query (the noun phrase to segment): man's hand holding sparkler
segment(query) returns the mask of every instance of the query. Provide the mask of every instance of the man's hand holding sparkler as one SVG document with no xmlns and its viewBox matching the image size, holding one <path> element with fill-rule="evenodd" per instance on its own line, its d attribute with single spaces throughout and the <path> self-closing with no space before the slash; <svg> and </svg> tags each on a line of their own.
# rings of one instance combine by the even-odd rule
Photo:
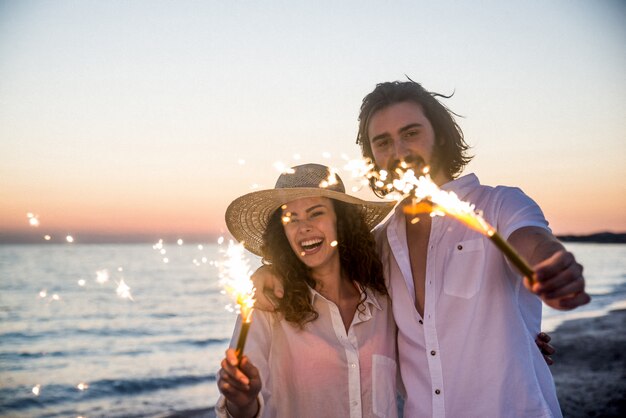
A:
<svg viewBox="0 0 626 418">
<path fill-rule="evenodd" d="M 226 356 L 221 363 L 221 368 L 218 373 L 218 387 L 220 391 L 226 399 L 226 404 L 229 414 L 234 417 L 255 417 L 259 412 L 258 396 L 262 385 L 258 369 L 249 361 L 247 356 L 243 356 L 240 362 L 235 349 L 227 349 Z"/>
<path fill-rule="evenodd" d="M 526 277 L 524 281 L 527 288 L 540 297 L 550 307 L 560 310 L 570 310 L 587 303 L 592 299 L 585 291 L 585 281 L 582 274 L 583 268 L 576 260 L 572 253 L 566 251 L 562 244 L 547 230 L 536 227 L 524 227 L 512 233 L 508 241 L 520 254 L 530 262 L 535 273 L 532 282 Z"/>
</svg>

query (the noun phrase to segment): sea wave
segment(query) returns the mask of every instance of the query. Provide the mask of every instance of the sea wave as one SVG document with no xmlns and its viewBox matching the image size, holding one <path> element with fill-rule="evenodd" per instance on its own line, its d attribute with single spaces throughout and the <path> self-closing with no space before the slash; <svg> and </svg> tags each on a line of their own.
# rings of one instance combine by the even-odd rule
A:
<svg viewBox="0 0 626 418">
<path fill-rule="evenodd" d="M 187 374 L 175 376 L 129 379 L 104 379 L 90 382 L 87 390 L 79 390 L 76 385 L 58 384 L 52 384 L 39 387 L 39 395 L 35 396 L 32 391 L 33 388 L 22 385 L 11 387 L 0 388 L 0 411 L 4 412 L 15 411 L 31 408 L 42 408 L 47 406 L 65 403 L 74 403 L 89 400 L 110 397 L 136 396 L 164 389 L 178 388 L 216 381 L 216 374 L 198 375 Z"/>
</svg>

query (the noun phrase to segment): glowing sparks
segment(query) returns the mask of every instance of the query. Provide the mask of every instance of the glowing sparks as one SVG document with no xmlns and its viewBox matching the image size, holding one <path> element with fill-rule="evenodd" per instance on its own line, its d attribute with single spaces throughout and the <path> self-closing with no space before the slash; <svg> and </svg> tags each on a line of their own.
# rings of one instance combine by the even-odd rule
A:
<svg viewBox="0 0 626 418">
<path fill-rule="evenodd" d="M 532 282 L 534 273 L 532 269 L 528 264 L 497 232 L 495 228 L 487 222 L 473 204 L 463 201 L 453 192 L 443 191 L 430 179 L 428 167 L 423 168 L 419 177 L 407 163 L 403 162 L 394 171 L 390 180 L 388 174 L 382 170 L 378 173 L 372 168 L 366 175 L 370 184 L 375 184 L 386 198 L 401 201 L 408 197 L 412 196 L 412 200 L 403 206 L 404 213 L 413 216 L 420 214 L 429 213 L 431 217 L 448 215 L 459 221 L 469 228 L 486 236 L 492 241 L 509 261 L 526 277 Z"/>
<path fill-rule="evenodd" d="M 349 172 L 352 178 L 358 181 L 359 184 L 357 186 L 353 186 L 351 190 L 354 192 L 357 192 L 367 186 L 369 182 L 370 177 L 374 175 L 374 164 L 368 159 L 362 159 L 354 159 L 348 160 L 344 166 L 344 169 Z"/>
<path fill-rule="evenodd" d="M 413 216 L 424 213 L 428 213 L 432 216 L 441 216 L 448 215 L 460 221 L 470 228 L 482 233 L 486 234 L 493 229 L 476 210 L 473 204 L 462 201 L 455 193 L 442 190 L 430 179 L 428 166 L 417 173 L 407 163 L 402 162 L 391 174 L 385 170 L 375 171 L 374 165 L 365 161 L 361 165 L 353 164 L 369 182 L 384 192 L 386 199 L 400 201 L 412 196 L 413 201 L 405 205 L 403 209 L 406 214 Z"/>
<path fill-rule="evenodd" d="M 47 290 L 44 289 L 40 291 L 38 295 L 41 298 L 46 298 L 47 296 Z"/>
<path fill-rule="evenodd" d="M 70 235 L 67 235 L 66 237 L 66 241 L 69 243 L 73 243 L 74 242 L 74 238 Z"/>
<path fill-rule="evenodd" d="M 84 287 L 86 283 L 87 282 L 83 279 L 79 279 L 77 282 L 79 286 Z"/>
<path fill-rule="evenodd" d="M 59 295 L 55 293 L 55 294 L 52 295 L 50 299 L 52 301 L 59 301 L 61 299 Z"/>
<path fill-rule="evenodd" d="M 230 241 L 225 253 L 225 257 L 224 261 L 218 264 L 219 271 L 220 283 L 223 287 L 225 292 L 232 296 L 235 300 L 236 304 L 233 310 L 241 314 L 242 320 L 245 323 L 250 322 L 254 303 L 254 287 L 250 277 L 252 274 L 247 260 L 244 254 L 244 248 L 242 244 L 236 244 Z"/>
<path fill-rule="evenodd" d="M 48 241 L 51 240 L 52 237 L 49 235 L 44 235 L 44 240 Z"/>
<path fill-rule="evenodd" d="M 322 180 L 319 185 L 322 188 L 326 188 L 332 185 L 338 184 L 337 175 L 336 170 L 330 167 L 328 179 Z"/>
<path fill-rule="evenodd" d="M 32 213 L 28 212 L 30 213 L 27 213 L 27 217 L 29 222 L 29 225 L 33 227 L 38 227 L 40 224 L 38 217 L 39 216 Z"/>
<path fill-rule="evenodd" d="M 338 244 L 339 243 L 335 240 L 333 240 L 330 244 L 331 247 L 336 247 Z"/>
<path fill-rule="evenodd" d="M 96 273 L 96 282 L 100 283 L 98 284 L 103 284 L 109 281 L 109 273 L 107 269 L 101 269 L 103 270 L 98 270 Z"/>
<path fill-rule="evenodd" d="M 239 159 L 238 162 L 239 165 L 245 165 L 246 163 L 247 162 L 243 159 Z"/>
<path fill-rule="evenodd" d="M 89 387 L 89 385 L 87 383 L 81 382 L 76 386 L 78 390 L 83 391 L 87 390 Z"/>
<path fill-rule="evenodd" d="M 280 161 L 274 163 L 274 168 L 280 172 L 282 174 L 291 174 L 295 173 L 295 170 L 282 162 L 278 162 Z"/>
<path fill-rule="evenodd" d="M 164 264 L 165 262 L 165 264 L 169 263 L 169 259 L 168 257 L 164 257 L 162 260 Z"/>
<path fill-rule="evenodd" d="M 330 159 L 331 157 L 331 153 L 327 152 L 323 152 L 322 155 L 322 157 L 326 159 Z"/>
<path fill-rule="evenodd" d="M 39 396 L 41 390 L 41 386 L 39 383 L 32 388 L 32 392 L 35 396 Z"/>
<path fill-rule="evenodd" d="M 116 289 L 117 296 L 121 298 L 130 299 L 131 301 L 135 301 L 134 300 L 130 292 L 130 287 L 125 283 L 123 279 L 120 279 L 120 281 Z"/>
<path fill-rule="evenodd" d="M 218 245 L 222 245 L 224 241 L 224 237 L 220 236 L 217 241 Z"/>
<path fill-rule="evenodd" d="M 178 239 L 177 241 L 177 245 L 182 246 L 184 242 L 182 239 Z"/>
<path fill-rule="evenodd" d="M 293 154 L 292 158 L 295 160 L 299 160 L 301 159 L 301 155 L 297 153 Z"/>
<path fill-rule="evenodd" d="M 204 248 L 202 244 L 199 244 L 197 247 L 198 250 L 202 251 L 203 249 Z"/>
</svg>

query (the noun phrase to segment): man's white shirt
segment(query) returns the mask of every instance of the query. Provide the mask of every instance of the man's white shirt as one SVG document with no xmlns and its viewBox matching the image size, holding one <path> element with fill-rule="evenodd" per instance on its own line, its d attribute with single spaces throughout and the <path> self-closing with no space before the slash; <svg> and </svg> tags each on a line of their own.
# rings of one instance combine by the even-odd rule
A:
<svg viewBox="0 0 626 418">
<path fill-rule="evenodd" d="M 542 302 L 522 285 L 522 279 L 488 238 L 448 217 L 433 217 L 426 263 L 424 317 L 420 316 L 415 307 L 415 295 L 406 237 L 405 217 L 399 206 L 389 220 L 375 230 L 379 252 L 383 262 L 398 331 L 399 368 L 407 394 L 404 417 L 560 417 L 561 414 L 551 373 L 534 341 L 540 330 Z M 471 174 L 445 184 L 442 189 L 455 192 L 461 199 L 473 203 L 487 221 L 495 227 L 505 239 L 517 229 L 528 226 L 549 227 L 537 204 L 517 188 L 481 186 L 475 175 Z"/>
</svg>

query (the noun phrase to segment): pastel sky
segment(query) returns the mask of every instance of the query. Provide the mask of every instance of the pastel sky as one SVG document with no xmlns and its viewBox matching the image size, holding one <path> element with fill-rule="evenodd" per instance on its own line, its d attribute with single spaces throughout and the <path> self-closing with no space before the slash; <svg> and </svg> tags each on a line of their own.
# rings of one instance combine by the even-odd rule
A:
<svg viewBox="0 0 626 418">
<path fill-rule="evenodd" d="M 360 153 L 354 142 L 360 101 L 378 82 L 413 78 L 430 90 L 455 95 L 444 103 L 456 112 L 475 158 L 465 171 L 477 173 L 484 184 L 518 185 L 541 205 L 555 233 L 624 232 L 626 227 L 626 8 L 622 0 L 569 0 L 509 2 L 403 1 L 59 1 L 0 1 L 0 234 L 73 234 L 80 243 L 81 234 L 211 236 L 224 233 L 223 214 L 230 200 L 257 187 L 272 187 L 278 174 L 275 163 L 293 164 L 314 161 L 342 167 L 341 154 L 356 158 Z M 29 227 L 28 212 L 38 215 L 40 227 Z M 375 199 L 365 190 L 361 196 Z"/>
</svg>

